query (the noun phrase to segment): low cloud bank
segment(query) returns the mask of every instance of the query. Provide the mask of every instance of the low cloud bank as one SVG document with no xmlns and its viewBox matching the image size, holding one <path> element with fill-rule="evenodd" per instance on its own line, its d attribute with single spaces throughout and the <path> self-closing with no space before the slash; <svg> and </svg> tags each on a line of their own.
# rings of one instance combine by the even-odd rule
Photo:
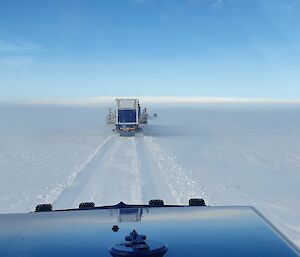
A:
<svg viewBox="0 0 300 257">
<path fill-rule="evenodd" d="M 37 99 L 27 102 L 27 104 L 36 105 L 55 105 L 78 106 L 94 106 L 109 105 L 113 103 L 116 98 L 137 98 L 143 103 L 171 104 L 189 104 L 187 103 L 196 104 L 234 104 L 245 104 L 249 103 L 266 104 L 300 104 L 300 99 L 282 99 L 260 98 L 250 98 L 228 97 L 165 97 L 167 96 L 159 97 L 145 96 L 141 97 L 133 96 L 103 96 L 101 97 L 92 97 L 73 99 Z"/>
</svg>

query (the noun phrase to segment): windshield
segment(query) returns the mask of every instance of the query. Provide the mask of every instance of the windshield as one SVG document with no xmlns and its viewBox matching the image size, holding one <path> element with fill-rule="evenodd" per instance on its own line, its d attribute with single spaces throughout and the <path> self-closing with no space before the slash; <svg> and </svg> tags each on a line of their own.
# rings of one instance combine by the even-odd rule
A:
<svg viewBox="0 0 300 257">
<path fill-rule="evenodd" d="M 238 205 L 253 205 L 300 247 L 300 143 L 300 83 L 300 2 L 292 0 L 269 1 L 265 0 L 180 0 L 176 1 L 150 0 L 70 1 L 32 0 L 28 1 L 0 0 L 0 213 L 31 212 L 37 204 L 50 203 L 56 209 L 77 207 L 82 202 L 93 202 L 97 205 L 112 205 L 122 201 L 129 204 L 144 204 L 153 199 L 161 199 L 167 204 L 188 204 L 189 198 L 203 198 L 207 205 L 219 206 Z"/>
</svg>

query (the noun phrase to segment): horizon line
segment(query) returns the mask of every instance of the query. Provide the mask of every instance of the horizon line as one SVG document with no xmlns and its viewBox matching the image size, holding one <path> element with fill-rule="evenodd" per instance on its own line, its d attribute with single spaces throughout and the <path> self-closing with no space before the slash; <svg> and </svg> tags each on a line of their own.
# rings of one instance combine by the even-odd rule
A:
<svg viewBox="0 0 300 257">
<path fill-rule="evenodd" d="M 31 105 L 50 105 L 83 106 L 92 106 L 105 105 L 110 103 L 114 104 L 114 100 L 120 98 L 124 98 L 129 99 L 133 98 L 138 99 L 143 103 L 171 104 L 237 104 L 300 104 L 300 98 L 291 99 L 269 98 L 245 97 L 200 97 L 182 96 L 184 97 L 176 96 L 111 96 L 95 96 L 93 97 L 71 98 L 43 98 L 28 100 L 17 102 L 11 102 L 11 103 Z"/>
</svg>

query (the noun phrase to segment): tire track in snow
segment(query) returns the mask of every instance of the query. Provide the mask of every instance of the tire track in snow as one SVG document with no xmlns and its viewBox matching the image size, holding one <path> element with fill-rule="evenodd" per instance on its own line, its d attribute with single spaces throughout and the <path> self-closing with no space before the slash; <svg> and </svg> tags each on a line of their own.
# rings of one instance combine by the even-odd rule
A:
<svg viewBox="0 0 300 257">
<path fill-rule="evenodd" d="M 134 204 L 142 203 L 141 190 L 140 170 L 138 169 L 137 153 L 135 137 L 119 137 L 108 153 L 103 163 L 101 163 L 101 173 L 95 173 L 88 188 L 83 193 L 83 195 L 89 196 L 89 199 L 100 205 L 108 205 L 115 204 L 121 201 Z M 92 190 L 88 189 L 92 187 Z"/>
<path fill-rule="evenodd" d="M 86 184 L 92 174 L 92 173 L 96 171 L 96 167 L 100 161 L 101 162 L 105 155 L 105 154 L 110 148 L 113 144 L 115 137 L 114 135 L 111 135 L 102 142 L 99 145 L 92 154 L 90 154 L 85 162 L 79 165 L 74 173 L 70 178 L 65 187 L 54 201 L 53 204 L 55 208 L 68 208 L 73 207 L 72 205 L 76 197 L 80 192 L 82 187 Z"/>
<path fill-rule="evenodd" d="M 153 154 L 148 148 L 145 143 L 144 137 L 137 137 L 136 140 L 137 155 L 138 163 L 138 167 L 140 171 L 141 177 L 140 181 L 141 185 L 141 192 L 144 205 L 151 199 L 163 199 L 166 204 L 175 204 L 176 201 L 169 187 L 166 183 L 164 179 L 162 179 L 162 175 L 158 166 L 156 158 Z"/>
<path fill-rule="evenodd" d="M 98 146 L 94 153 L 90 155 L 86 162 L 81 165 L 80 171 L 75 178 L 62 192 L 53 204 L 55 208 L 66 208 L 77 207 L 80 202 L 87 201 L 93 201 L 98 205 L 116 204 L 120 201 L 133 204 L 146 203 L 151 199 L 159 198 L 164 200 L 167 204 L 186 204 L 189 198 L 202 197 L 210 202 L 208 196 L 180 164 L 177 163 L 175 158 L 158 144 L 154 138 L 145 136 L 143 137 L 129 137 L 131 138 L 111 136 Z"/>
<path fill-rule="evenodd" d="M 141 204 L 143 204 L 142 189 L 142 185 L 141 170 L 139 164 L 139 151 L 137 147 L 137 142 L 138 138 L 136 137 L 133 139 L 135 140 L 134 144 L 135 148 L 135 159 L 133 160 L 134 168 L 132 171 L 134 183 L 132 184 L 134 188 L 132 196 L 132 201 Z"/>
<path fill-rule="evenodd" d="M 169 188 L 172 194 L 175 199 L 177 204 L 187 204 L 189 198 L 196 198 L 200 197 L 205 199 L 207 203 L 212 203 L 214 202 L 211 198 L 206 192 L 202 190 L 200 185 L 194 180 L 187 170 L 183 168 L 180 164 L 176 162 L 176 158 L 169 153 L 161 147 L 159 143 L 157 143 L 153 137 L 146 136 L 144 139 L 145 144 L 149 150 L 155 158 L 158 167 L 162 176 Z"/>
</svg>

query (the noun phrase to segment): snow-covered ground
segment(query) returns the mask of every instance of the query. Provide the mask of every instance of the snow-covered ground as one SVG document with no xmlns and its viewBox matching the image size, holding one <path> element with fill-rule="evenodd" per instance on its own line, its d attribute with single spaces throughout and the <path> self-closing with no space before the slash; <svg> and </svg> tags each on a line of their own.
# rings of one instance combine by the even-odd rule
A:
<svg viewBox="0 0 300 257">
<path fill-rule="evenodd" d="M 160 198 L 170 204 L 175 203 L 186 204 L 191 197 L 203 197 L 209 205 L 253 205 L 300 247 L 300 105 L 272 104 L 223 103 L 181 104 L 177 105 L 170 103 L 163 105 L 157 103 L 148 105 L 150 112 L 158 112 L 158 118 L 150 120 L 149 125 L 144 127 L 144 136 L 127 138 L 118 137 L 111 132 L 111 127 L 105 125 L 106 106 L 85 107 L 34 105 L 36 106 L 0 106 L 0 213 L 32 211 L 37 203 L 53 202 L 54 208 L 76 207 L 82 201 L 94 201 L 97 205 L 112 204 L 122 201 L 129 203 L 146 203 L 149 199 Z"/>
</svg>

